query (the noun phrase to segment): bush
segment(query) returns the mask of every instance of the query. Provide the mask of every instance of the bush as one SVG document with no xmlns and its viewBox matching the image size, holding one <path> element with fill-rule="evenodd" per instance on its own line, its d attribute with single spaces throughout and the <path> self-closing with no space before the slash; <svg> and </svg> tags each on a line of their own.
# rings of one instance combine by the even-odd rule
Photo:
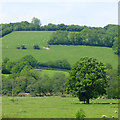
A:
<svg viewBox="0 0 120 120">
<path fill-rule="evenodd" d="M 35 49 L 39 49 L 41 48 L 37 45 L 33 45 L 33 48 Z"/>
<path fill-rule="evenodd" d="M 79 110 L 78 110 L 76 114 L 75 114 L 77 119 L 81 119 L 86 117 L 85 114 L 85 112 L 81 109 Z"/>
<path fill-rule="evenodd" d="M 24 46 L 26 45 L 21 45 L 21 49 L 28 49 Z"/>
</svg>

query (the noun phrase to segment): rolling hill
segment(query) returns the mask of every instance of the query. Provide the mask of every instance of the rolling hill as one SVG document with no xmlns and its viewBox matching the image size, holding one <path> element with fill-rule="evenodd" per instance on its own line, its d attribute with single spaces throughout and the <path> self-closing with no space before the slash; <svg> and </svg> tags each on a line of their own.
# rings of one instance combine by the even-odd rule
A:
<svg viewBox="0 0 120 120">
<path fill-rule="evenodd" d="M 70 45 L 71 46 L 65 45 L 51 45 L 49 50 L 45 49 L 35 50 L 33 49 L 33 45 L 36 44 L 40 46 L 40 48 L 42 48 L 48 46 L 47 42 L 50 38 L 53 32 L 54 31 L 15 31 L 17 32 L 13 32 L 7 35 L 2 38 L 2 54 L 3 58 L 7 57 L 14 61 L 15 61 L 26 55 L 31 55 L 36 58 L 36 59 L 42 63 L 46 63 L 45 62 L 58 60 L 67 59 L 70 63 L 72 65 L 76 62 L 82 57 L 84 57 L 86 56 L 95 58 L 104 63 L 109 63 L 114 67 L 112 68 L 117 68 L 118 61 L 117 57 L 118 56 L 114 54 L 112 48 L 104 47 L 83 46 L 76 45 L 78 46 Z M 16 49 L 17 46 L 19 46 L 23 45 L 24 44 L 27 49 L 24 50 L 20 49 Z"/>
</svg>

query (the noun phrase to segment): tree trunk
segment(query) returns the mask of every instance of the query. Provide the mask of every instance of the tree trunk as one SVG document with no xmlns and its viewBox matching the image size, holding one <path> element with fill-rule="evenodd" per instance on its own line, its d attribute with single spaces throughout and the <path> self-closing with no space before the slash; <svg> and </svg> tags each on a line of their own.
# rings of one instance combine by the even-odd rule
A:
<svg viewBox="0 0 120 120">
<path fill-rule="evenodd" d="M 86 103 L 89 104 L 89 99 L 87 99 Z"/>
</svg>

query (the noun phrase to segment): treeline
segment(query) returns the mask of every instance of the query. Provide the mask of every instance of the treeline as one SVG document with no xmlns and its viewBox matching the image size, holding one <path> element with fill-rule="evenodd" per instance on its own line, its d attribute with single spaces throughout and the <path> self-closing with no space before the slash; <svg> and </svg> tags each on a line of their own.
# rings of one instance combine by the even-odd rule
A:
<svg viewBox="0 0 120 120">
<path fill-rule="evenodd" d="M 71 68 L 71 66 L 68 61 L 64 59 L 65 60 L 57 60 L 53 62 L 51 61 L 45 63 L 41 63 L 36 60 L 33 56 L 29 55 L 26 56 L 15 62 L 12 61 L 8 58 L 3 59 L 2 66 L 2 74 L 17 74 L 15 75 L 22 73 L 24 73 L 29 70 L 33 69 L 37 68 L 35 69 L 40 69 L 41 67 L 46 69 L 47 68 L 59 69 L 70 70 Z"/>
<path fill-rule="evenodd" d="M 0 37 L 2 37 L 12 32 L 13 31 L 55 31 L 60 30 L 75 31 L 80 31 L 84 29 L 85 27 L 86 29 L 86 26 L 72 25 L 58 24 L 59 25 L 51 24 L 51 23 L 47 25 L 41 26 L 37 25 L 33 23 L 30 23 L 26 21 L 22 21 L 22 22 L 15 23 L 5 24 L 1 24 L 0 27 L 0 31 L 3 31 L 0 33 Z"/>
<path fill-rule="evenodd" d="M 54 32 L 52 36 L 51 35 L 51 39 L 48 42 L 48 44 L 53 45 L 80 45 L 97 46 L 108 47 L 112 47 L 114 43 L 118 38 L 118 27 L 114 25 L 109 25 L 104 28 L 92 28 L 88 27 L 83 29 L 83 30 L 79 32 L 75 32 L 61 31 Z"/>
<path fill-rule="evenodd" d="M 0 34 L 1 34 L 0 36 L 3 36 L 8 34 L 13 31 L 56 31 L 60 30 L 65 31 L 74 31 L 79 32 L 85 29 L 86 31 L 86 29 L 90 29 L 91 31 L 91 29 L 96 30 L 96 29 L 98 30 L 99 28 L 99 32 L 97 33 L 101 32 L 99 33 L 103 32 L 104 35 L 104 31 L 106 31 L 107 29 L 107 31 L 112 33 L 115 34 L 112 32 L 117 32 L 117 25 L 108 25 L 103 28 L 99 27 L 93 27 L 83 26 L 75 25 L 71 24 L 73 25 L 57 24 L 58 25 L 50 23 L 47 25 L 41 26 L 41 21 L 37 18 L 34 17 L 31 22 L 24 21 L 15 23 L 4 24 L 0 24 L 0 31 L 3 31 Z M 88 33 L 89 35 L 89 30 Z"/>
</svg>

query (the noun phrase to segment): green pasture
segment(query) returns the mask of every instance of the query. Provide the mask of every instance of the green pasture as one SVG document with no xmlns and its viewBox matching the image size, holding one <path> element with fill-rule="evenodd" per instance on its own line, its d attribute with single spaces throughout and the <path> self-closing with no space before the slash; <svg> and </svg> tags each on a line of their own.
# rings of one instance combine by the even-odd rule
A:
<svg viewBox="0 0 120 120">
<path fill-rule="evenodd" d="M 5 48 L 12 49 L 17 47 L 18 46 L 24 45 L 28 48 L 31 49 L 34 47 L 32 46 L 36 44 L 39 45 L 41 47 L 48 45 L 47 42 L 50 38 L 51 34 L 52 36 L 53 30 L 52 32 L 50 31 L 16 31 L 14 32 L 13 32 L 7 35 L 2 38 L 3 42 L 2 40 L 2 47 Z"/>
<path fill-rule="evenodd" d="M 62 71 L 58 70 L 52 70 L 38 69 L 34 69 L 30 71 L 35 71 L 33 72 L 40 74 L 38 75 L 45 76 L 43 75 L 50 77 L 51 78 L 52 77 L 57 73 L 61 73 L 65 74 L 66 77 L 70 75 L 69 74 L 68 71 L 66 71 L 60 70 Z M 3 77 L 9 77 L 9 74 L 2 74 Z"/>
<path fill-rule="evenodd" d="M 35 72 L 38 73 L 38 74 L 44 76 L 42 75 L 47 75 L 49 77 L 53 77 L 53 75 L 55 75 L 57 73 L 62 73 L 66 75 L 67 76 L 69 76 L 69 73 L 66 71 L 53 70 L 49 70 L 39 69 L 34 69 Z"/>
<path fill-rule="evenodd" d="M 33 44 L 38 44 L 41 48 L 46 46 L 48 45 L 47 42 L 50 38 L 51 34 L 52 36 L 53 31 L 21 31 L 17 32 L 13 32 L 7 35 L 2 38 L 2 56 L 3 58 L 7 57 L 14 61 L 19 59 L 26 55 L 31 55 L 36 58 L 36 59 L 42 63 L 46 63 L 45 62 L 58 60 L 67 59 L 70 63 L 72 65 L 82 57 L 84 57 L 86 56 L 95 58 L 104 63 L 109 63 L 114 67 L 112 68 L 117 68 L 118 63 L 118 59 L 117 55 L 114 54 L 112 48 L 104 47 L 83 46 L 75 45 L 77 46 L 72 45 L 68 46 L 69 45 L 51 45 L 49 50 L 44 49 L 36 50 L 33 49 Z M 28 49 L 24 50 L 20 49 L 16 49 L 16 46 L 19 46 L 24 44 L 27 48 Z"/>
<path fill-rule="evenodd" d="M 108 118 L 112 118 L 113 115 L 116 119 L 118 117 L 118 113 L 115 113 L 116 109 L 118 112 L 118 101 L 113 99 L 97 99 L 91 100 L 91 103 L 103 103 L 101 104 L 80 104 L 83 102 L 79 102 L 78 98 L 70 97 L 58 97 L 52 96 L 54 97 L 15 97 L 14 100 L 15 100 L 13 104 L 12 99 L 12 97 L 2 97 L 2 112 L 3 116 L 7 117 L 20 118 L 75 118 L 75 116 L 76 112 L 80 109 L 83 109 L 85 112 L 86 118 L 101 118 L 102 115 L 106 115 Z M 113 104 L 110 104 L 111 103 Z"/>
</svg>

